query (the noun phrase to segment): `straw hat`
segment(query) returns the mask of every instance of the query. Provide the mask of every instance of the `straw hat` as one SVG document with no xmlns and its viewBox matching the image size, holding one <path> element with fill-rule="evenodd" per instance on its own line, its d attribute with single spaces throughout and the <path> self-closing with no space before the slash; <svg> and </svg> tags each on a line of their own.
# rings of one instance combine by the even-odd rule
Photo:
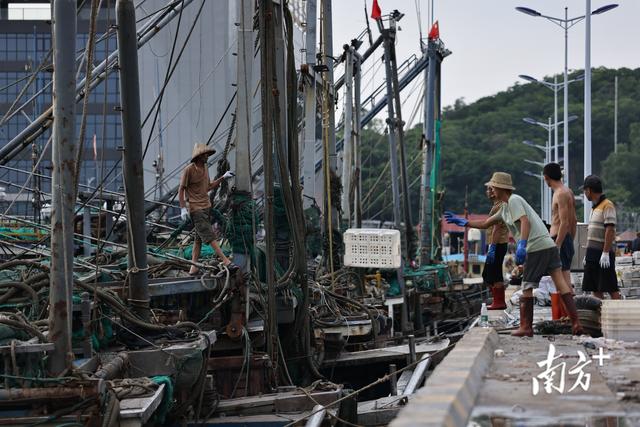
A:
<svg viewBox="0 0 640 427">
<path fill-rule="evenodd" d="M 191 160 L 192 162 L 198 157 L 205 154 L 209 156 L 213 155 L 216 151 L 212 148 L 211 148 L 204 144 L 198 143 L 197 142 L 194 146 L 192 154 L 192 158 Z"/>
<path fill-rule="evenodd" d="M 485 183 L 485 186 L 489 186 L 502 189 L 515 190 L 515 188 L 512 183 L 512 179 L 510 174 L 502 172 L 494 172 L 492 176 L 490 181 Z"/>
</svg>

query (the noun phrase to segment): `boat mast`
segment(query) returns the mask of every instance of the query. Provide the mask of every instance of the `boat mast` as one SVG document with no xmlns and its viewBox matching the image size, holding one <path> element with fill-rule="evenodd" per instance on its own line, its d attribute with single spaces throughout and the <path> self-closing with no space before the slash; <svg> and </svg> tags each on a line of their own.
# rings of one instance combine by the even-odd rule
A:
<svg viewBox="0 0 640 427">
<path fill-rule="evenodd" d="M 138 66 L 138 59 L 135 8 L 132 0 L 118 0 L 116 5 L 119 73 L 123 144 L 123 175 L 125 190 L 128 236 L 128 275 L 130 287 L 129 302 L 134 312 L 146 321 L 150 317 L 147 267 L 145 222 L 144 197 L 143 154 L 142 147 Z"/>
<path fill-rule="evenodd" d="M 75 201 L 74 175 L 75 171 L 76 138 L 75 131 L 75 94 L 76 82 L 75 61 L 77 24 L 76 19 L 76 0 L 56 0 L 53 4 L 52 28 L 54 73 L 53 78 L 53 113 L 54 117 L 52 139 L 52 194 L 51 235 L 51 262 L 49 304 L 49 338 L 54 344 L 54 350 L 49 356 L 49 374 L 56 377 L 71 367 L 73 356 L 71 338 L 73 271 L 74 252 L 73 229 Z"/>
</svg>

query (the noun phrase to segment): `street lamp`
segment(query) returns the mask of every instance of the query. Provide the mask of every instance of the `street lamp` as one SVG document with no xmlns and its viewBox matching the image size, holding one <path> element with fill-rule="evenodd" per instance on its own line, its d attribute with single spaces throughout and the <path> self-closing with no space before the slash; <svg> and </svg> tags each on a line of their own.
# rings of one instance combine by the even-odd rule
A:
<svg viewBox="0 0 640 427">
<path fill-rule="evenodd" d="M 586 33 L 587 45 L 585 59 L 585 121 L 584 125 L 585 133 L 585 166 L 587 163 L 587 142 L 589 151 L 588 156 L 590 165 L 590 159 L 591 155 L 590 150 L 590 110 L 591 106 L 590 93 L 590 85 L 591 79 L 590 70 L 590 8 L 590 0 L 587 0 L 586 16 L 584 15 L 572 18 L 568 18 L 568 8 L 565 6 L 565 19 L 544 15 L 537 11 L 526 7 L 516 7 L 516 11 L 535 17 L 542 17 L 559 26 L 564 29 L 565 41 L 565 47 L 564 58 L 565 56 L 563 93 L 564 99 L 564 119 L 565 123 L 569 123 L 568 116 L 568 30 L 576 24 L 586 18 L 587 29 Z M 568 185 L 569 179 L 569 166 L 570 160 L 568 154 L 568 125 L 563 128 L 563 148 L 565 156 L 565 162 L 566 182 Z M 617 4 L 610 4 L 597 9 L 591 13 L 592 14 L 600 14 L 617 7 Z M 587 120 L 589 127 L 587 140 Z M 589 92 L 587 96 L 587 85 L 589 88 Z"/>
<path fill-rule="evenodd" d="M 547 130 L 547 143 L 544 150 L 545 154 L 544 164 L 550 163 L 552 150 L 555 148 L 556 157 L 555 162 L 559 163 L 558 146 L 552 147 L 552 130 L 558 126 L 572 121 L 578 118 L 575 114 L 566 118 L 564 121 L 557 123 L 557 125 L 552 124 L 550 116 L 548 119 L 548 123 L 541 122 L 529 117 L 522 118 L 524 122 L 530 124 L 539 126 Z M 546 209 L 543 213 L 543 217 L 548 223 L 550 220 L 550 211 L 549 207 L 551 198 L 551 191 L 548 187 L 546 191 L 542 190 L 545 194 L 545 200 L 548 202 L 545 204 Z M 568 142 L 566 143 L 564 152 L 565 154 L 564 158 L 565 160 L 564 164 L 565 168 L 565 182 L 566 184 L 568 160 Z M 568 126 L 564 125 L 565 131 Z"/>
<path fill-rule="evenodd" d="M 526 140 L 521 142 L 524 144 L 535 148 L 536 148 L 542 151 L 546 154 L 548 150 L 547 151 L 547 147 L 542 145 L 536 144 L 532 141 Z M 564 162 L 564 159 L 565 158 L 561 157 L 557 159 L 556 163 L 561 164 Z M 553 149 L 557 150 L 558 146 L 554 146 L 550 148 Z M 573 143 L 569 140 L 569 144 Z"/>
<path fill-rule="evenodd" d="M 586 18 L 585 33 L 585 72 L 584 97 L 584 176 L 589 176 L 592 172 L 592 159 L 591 126 L 591 15 L 599 15 L 617 7 L 619 4 L 611 4 L 603 6 L 591 12 L 591 0 L 585 0 L 585 14 Z M 591 206 L 586 197 L 584 195 L 583 204 L 584 222 L 587 223 L 590 218 L 591 210 Z"/>
<path fill-rule="evenodd" d="M 526 140 L 521 142 L 523 143 L 523 144 L 540 149 L 542 151 L 546 154 L 547 150 L 545 146 L 537 144 L 536 144 L 532 141 Z"/>
<path fill-rule="evenodd" d="M 522 119 L 523 121 L 529 124 L 538 125 L 542 127 L 546 130 L 552 129 L 557 126 L 556 125 L 552 123 L 546 123 L 538 121 L 535 119 L 528 117 L 526 117 Z M 578 115 L 573 115 L 568 117 L 568 122 L 574 121 L 574 120 L 578 119 Z M 559 122 L 558 121 L 557 125 L 563 125 L 565 121 L 564 120 Z"/>
<path fill-rule="evenodd" d="M 549 207 L 551 198 L 551 194 L 549 189 L 545 189 L 544 181 L 543 176 L 543 169 L 546 163 L 548 163 L 549 154 L 549 150 L 546 146 L 544 149 L 545 154 L 545 158 L 543 162 L 533 160 L 529 159 L 523 159 L 524 162 L 534 165 L 540 168 L 539 178 L 541 179 L 541 186 L 540 190 L 541 194 L 541 218 L 546 221 L 548 221 L 549 214 L 550 212 Z"/>
<path fill-rule="evenodd" d="M 557 161 L 559 155 L 558 142 L 558 92 L 564 87 L 565 83 L 557 83 L 557 76 L 554 75 L 554 81 L 553 83 L 540 80 L 528 75 L 521 74 L 519 77 L 529 82 L 543 85 L 554 92 L 554 142 L 555 146 L 554 161 L 558 162 Z M 570 84 L 574 82 L 584 80 L 584 73 L 575 78 L 568 81 L 567 84 Z"/>
<path fill-rule="evenodd" d="M 541 126 L 548 132 L 547 148 L 549 149 L 547 162 L 551 162 L 552 157 L 550 153 L 554 153 L 554 160 L 557 164 L 559 161 L 559 147 L 556 140 L 556 144 L 552 146 L 551 141 L 551 131 L 555 130 L 557 135 L 557 128 L 565 123 L 565 121 L 557 122 L 554 124 L 551 123 L 551 117 L 548 118 L 548 123 L 541 122 L 529 117 L 523 118 L 524 123 Z M 569 163 L 565 162 L 565 185 L 568 181 L 568 175 L 567 171 Z M 573 115 L 566 118 L 567 123 L 576 120 L 579 116 Z M 569 143 L 567 140 L 564 150 L 564 158 L 568 160 L 568 152 L 567 148 Z M 564 126 L 566 130 L 568 126 Z"/>
<path fill-rule="evenodd" d="M 526 171 L 523 171 L 525 175 L 530 176 L 536 178 L 540 180 L 540 214 L 541 218 L 543 218 L 545 213 L 544 181 L 543 177 L 541 173 L 535 173 L 530 171 L 524 170 Z"/>
</svg>

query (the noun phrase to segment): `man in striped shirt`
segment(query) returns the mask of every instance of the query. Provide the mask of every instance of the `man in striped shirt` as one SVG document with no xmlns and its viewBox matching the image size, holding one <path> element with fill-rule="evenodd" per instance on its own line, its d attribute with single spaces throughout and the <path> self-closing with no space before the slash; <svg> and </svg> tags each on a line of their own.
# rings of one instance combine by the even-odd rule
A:
<svg viewBox="0 0 640 427">
<path fill-rule="evenodd" d="M 602 179 L 595 175 L 589 175 L 584 180 L 583 189 L 585 196 L 593 204 L 587 232 L 587 248 L 584 263 L 583 292 L 592 292 L 594 296 L 603 299 L 605 292 L 609 293 L 612 299 L 621 299 L 615 269 L 615 254 L 614 250 L 616 217 L 616 211 L 613 202 L 607 198 L 603 191 Z"/>
</svg>

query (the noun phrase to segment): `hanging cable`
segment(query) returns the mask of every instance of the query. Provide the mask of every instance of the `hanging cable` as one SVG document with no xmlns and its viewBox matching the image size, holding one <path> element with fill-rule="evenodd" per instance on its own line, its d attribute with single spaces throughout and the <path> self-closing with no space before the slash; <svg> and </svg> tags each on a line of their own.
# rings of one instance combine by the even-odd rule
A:
<svg viewBox="0 0 640 427">
<path fill-rule="evenodd" d="M 78 139 L 79 146 L 76 154 L 75 165 L 75 169 L 73 172 L 73 180 L 74 184 L 73 191 L 73 200 L 76 200 L 82 164 L 82 158 L 84 151 L 86 127 L 89 99 L 89 89 L 92 76 L 95 45 L 96 29 L 96 22 L 101 0 L 92 0 L 91 6 L 89 26 L 89 35 L 86 48 L 86 60 L 85 83 L 84 89 L 85 93 L 83 101 L 79 136 Z"/>
</svg>

